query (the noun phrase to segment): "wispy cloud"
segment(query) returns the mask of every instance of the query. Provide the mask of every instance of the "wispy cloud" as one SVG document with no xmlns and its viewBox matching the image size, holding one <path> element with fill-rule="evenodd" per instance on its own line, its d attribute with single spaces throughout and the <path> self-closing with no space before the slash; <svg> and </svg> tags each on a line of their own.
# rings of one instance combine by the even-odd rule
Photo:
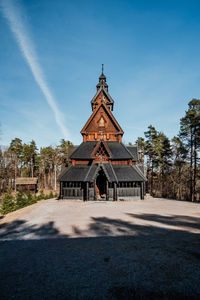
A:
<svg viewBox="0 0 200 300">
<path fill-rule="evenodd" d="M 22 19 L 22 9 L 16 1 L 10 0 L 0 0 L 0 7 L 3 13 L 9 24 L 10 28 L 13 33 L 25 60 L 30 68 L 33 75 L 36 81 L 44 95 L 47 102 L 53 111 L 54 112 L 55 120 L 63 135 L 65 139 L 69 139 L 69 134 L 66 128 L 63 120 L 63 116 L 58 107 L 55 99 L 50 89 L 46 80 L 42 69 L 38 61 L 38 58 L 32 41 L 30 37 L 30 34 Z"/>
</svg>

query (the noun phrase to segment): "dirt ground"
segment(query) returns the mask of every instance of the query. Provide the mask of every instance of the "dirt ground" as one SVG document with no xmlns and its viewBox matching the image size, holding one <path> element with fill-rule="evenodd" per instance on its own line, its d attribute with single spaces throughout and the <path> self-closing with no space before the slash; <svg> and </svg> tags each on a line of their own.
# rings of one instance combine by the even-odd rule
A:
<svg viewBox="0 0 200 300">
<path fill-rule="evenodd" d="M 49 199 L 9 214 L 0 220 L 0 299 L 199 299 L 200 293 L 200 204 L 147 197 L 145 200 L 112 202 L 100 201 L 89 202 Z"/>
</svg>

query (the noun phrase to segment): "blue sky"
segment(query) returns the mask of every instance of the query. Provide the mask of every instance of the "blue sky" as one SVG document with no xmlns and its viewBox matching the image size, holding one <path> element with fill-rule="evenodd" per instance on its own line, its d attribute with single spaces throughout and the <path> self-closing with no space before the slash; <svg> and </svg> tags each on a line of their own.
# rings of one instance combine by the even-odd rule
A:
<svg viewBox="0 0 200 300">
<path fill-rule="evenodd" d="M 10 1 L 22 16 L 22 21 L 29 39 L 34 47 L 38 62 L 58 109 L 62 116 L 62 125 L 66 127 L 69 139 L 75 144 L 79 144 L 83 140 L 79 132 L 91 114 L 91 108 L 90 101 L 96 91 L 96 86 L 103 62 L 109 90 L 115 102 L 114 115 L 125 132 L 123 142 L 135 142 L 138 136 L 142 136 L 147 127 L 151 124 L 171 138 L 179 132 L 179 121 L 187 108 L 187 103 L 193 98 L 200 98 L 200 1 L 117 1 L 90 1 L 42 0 L 38 1 L 32 0 L 16 1 Z M 38 146 L 56 145 L 63 136 L 63 132 L 55 119 L 55 114 L 49 105 L 28 64 L 19 46 L 2 9 L 0 9 L 0 115 L 1 130 L 0 144 L 8 145 L 13 138 L 18 137 L 27 142 L 34 139 Z M 1 5 L 6 1 L 0 0 Z"/>
</svg>

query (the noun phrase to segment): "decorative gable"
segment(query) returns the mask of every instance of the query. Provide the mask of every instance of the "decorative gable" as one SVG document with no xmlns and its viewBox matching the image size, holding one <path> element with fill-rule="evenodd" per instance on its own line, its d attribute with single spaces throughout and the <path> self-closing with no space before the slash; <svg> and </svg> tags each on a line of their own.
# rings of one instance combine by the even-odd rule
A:
<svg viewBox="0 0 200 300">
<path fill-rule="evenodd" d="M 108 159 L 112 157 L 111 153 L 109 149 L 106 144 L 102 141 L 100 141 L 96 146 L 93 151 L 91 155 L 91 158 L 94 159 L 95 162 L 104 161 L 104 162 L 109 160 Z"/>
<path fill-rule="evenodd" d="M 104 102 L 112 112 L 113 109 L 114 101 L 108 92 L 104 87 L 105 86 L 101 86 L 98 90 L 97 92 L 91 101 L 92 109 L 93 110 L 95 110 L 100 103 L 103 102 Z"/>
<path fill-rule="evenodd" d="M 101 102 L 93 112 L 92 114 L 83 128 L 81 132 L 82 136 L 83 134 L 84 141 L 94 141 L 103 139 L 109 141 L 117 141 L 121 142 L 121 138 L 123 134 L 123 131 L 114 117 L 110 110 L 104 102 Z"/>
</svg>

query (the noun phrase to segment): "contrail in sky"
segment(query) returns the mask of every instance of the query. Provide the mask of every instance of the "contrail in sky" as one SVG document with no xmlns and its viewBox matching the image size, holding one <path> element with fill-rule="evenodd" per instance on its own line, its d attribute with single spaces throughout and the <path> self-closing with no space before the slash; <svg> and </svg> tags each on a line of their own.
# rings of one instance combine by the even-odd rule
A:
<svg viewBox="0 0 200 300">
<path fill-rule="evenodd" d="M 69 139 L 69 135 L 63 121 L 63 115 L 59 110 L 54 97 L 51 92 L 46 80 L 42 69 L 38 61 L 37 55 L 35 51 L 33 43 L 30 38 L 30 34 L 29 34 L 27 29 L 23 23 L 22 16 L 21 17 L 22 11 L 19 6 L 11 0 L 0 0 L 0 8 L 2 9 L 3 13 L 9 24 L 11 31 L 12 31 L 21 51 L 26 61 L 29 66 L 34 77 L 36 81 L 43 93 L 48 103 L 52 110 L 53 110 L 56 122 L 62 132 L 65 139 Z"/>
</svg>

